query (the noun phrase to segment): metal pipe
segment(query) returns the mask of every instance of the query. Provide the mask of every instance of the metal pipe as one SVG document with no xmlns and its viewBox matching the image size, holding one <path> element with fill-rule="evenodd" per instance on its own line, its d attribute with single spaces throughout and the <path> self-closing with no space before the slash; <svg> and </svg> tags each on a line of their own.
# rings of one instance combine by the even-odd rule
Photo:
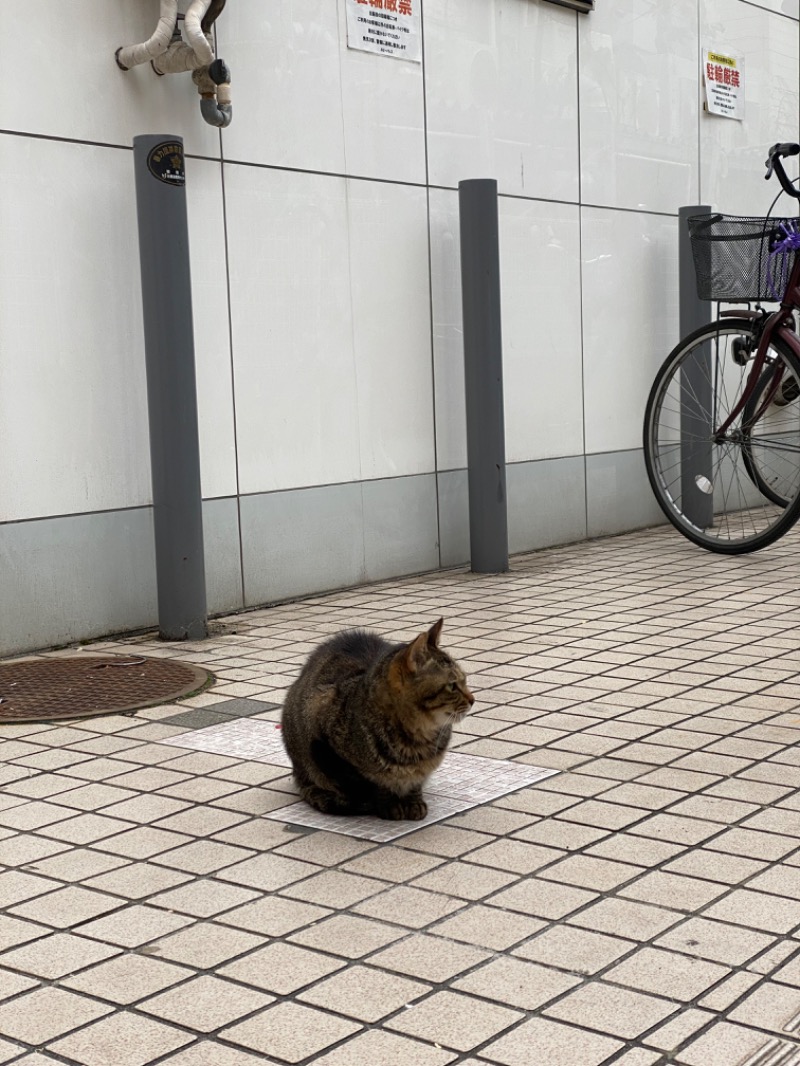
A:
<svg viewBox="0 0 800 1066">
<path fill-rule="evenodd" d="M 207 617 L 194 344 L 183 141 L 179 136 L 146 135 L 134 137 L 134 151 L 149 417 L 159 625 L 160 636 L 166 640 L 198 639 L 207 635 Z"/>
<path fill-rule="evenodd" d="M 459 182 L 460 238 L 467 436 L 471 569 L 478 574 L 508 571 L 508 541 L 503 393 L 497 183 L 494 179 L 473 179 Z"/>
<path fill-rule="evenodd" d="M 709 489 L 713 484 L 713 453 L 711 416 L 712 398 L 711 354 L 708 344 L 704 344 L 681 369 L 681 393 L 693 396 L 694 402 L 690 405 L 681 403 L 680 426 L 681 503 L 683 514 L 699 528 L 707 529 L 713 525 L 713 494 Z M 710 324 L 712 317 L 712 302 L 698 298 L 695 270 L 687 219 L 691 216 L 712 211 L 710 205 L 684 206 L 679 209 L 679 326 L 681 338 L 697 328 Z"/>
</svg>

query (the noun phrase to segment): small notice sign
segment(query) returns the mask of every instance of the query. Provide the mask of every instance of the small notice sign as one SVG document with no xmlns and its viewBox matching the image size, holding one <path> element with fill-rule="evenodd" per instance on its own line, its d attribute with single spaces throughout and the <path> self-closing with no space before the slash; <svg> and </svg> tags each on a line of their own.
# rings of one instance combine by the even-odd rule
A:
<svg viewBox="0 0 800 1066">
<path fill-rule="evenodd" d="M 351 48 L 421 63 L 420 26 L 420 12 L 421 0 L 346 0 L 348 45 Z"/>
<path fill-rule="evenodd" d="M 744 119 L 744 61 L 742 57 L 730 53 L 703 49 L 703 73 L 706 95 L 706 110 L 711 114 L 738 120 Z"/>
</svg>

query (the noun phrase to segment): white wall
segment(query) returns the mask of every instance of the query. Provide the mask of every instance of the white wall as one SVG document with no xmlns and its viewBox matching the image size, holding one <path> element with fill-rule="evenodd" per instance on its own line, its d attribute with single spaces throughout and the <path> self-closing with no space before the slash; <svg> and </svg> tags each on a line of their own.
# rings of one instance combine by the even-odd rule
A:
<svg viewBox="0 0 800 1066">
<path fill-rule="evenodd" d="M 495 177 L 499 186 L 509 502 L 515 551 L 657 521 L 639 456 L 642 410 L 656 367 L 677 339 L 677 209 L 704 200 L 732 213 L 760 214 L 776 192 L 762 180 L 765 149 L 775 141 L 798 139 L 799 0 L 600 0 L 586 17 L 540 0 L 423 0 L 424 63 L 414 64 L 347 49 L 344 0 L 232 0 L 218 22 L 218 50 L 233 69 L 235 121 L 222 133 L 202 123 L 189 76 L 155 77 L 147 66 L 122 74 L 113 61 L 116 47 L 150 36 L 158 0 L 28 0 L 3 12 L 5 92 L 0 103 L 0 653 L 155 622 L 148 436 L 131 143 L 137 133 L 181 134 L 186 144 L 203 484 L 211 609 L 218 611 L 468 558 L 457 185 L 465 177 Z M 701 47 L 737 50 L 746 62 L 746 116 L 740 123 L 702 113 Z M 129 597 L 96 579 L 99 572 L 129 573 Z M 76 58 L 74 71 L 52 60 L 67 51 Z"/>
</svg>

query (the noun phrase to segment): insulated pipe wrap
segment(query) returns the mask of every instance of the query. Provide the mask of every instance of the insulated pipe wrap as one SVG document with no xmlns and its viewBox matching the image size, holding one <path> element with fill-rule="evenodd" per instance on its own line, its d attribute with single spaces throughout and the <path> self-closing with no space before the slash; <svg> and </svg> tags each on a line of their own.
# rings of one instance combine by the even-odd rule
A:
<svg viewBox="0 0 800 1066">
<path fill-rule="evenodd" d="M 149 62 L 165 52 L 170 45 L 177 20 L 178 10 L 178 0 L 161 0 L 161 11 L 158 25 L 152 37 L 144 43 L 121 48 L 117 53 L 117 62 L 124 69 L 129 69 L 134 66 Z"/>
<path fill-rule="evenodd" d="M 215 59 L 210 39 L 203 32 L 201 23 L 211 5 L 211 0 L 191 0 L 184 18 L 184 30 L 189 43 L 199 61 L 198 66 L 208 65 Z"/>
<path fill-rule="evenodd" d="M 208 65 L 206 61 L 198 57 L 194 49 L 185 43 L 181 42 L 171 46 L 168 50 L 153 61 L 153 69 L 160 74 L 181 73 L 197 70 Z"/>
</svg>

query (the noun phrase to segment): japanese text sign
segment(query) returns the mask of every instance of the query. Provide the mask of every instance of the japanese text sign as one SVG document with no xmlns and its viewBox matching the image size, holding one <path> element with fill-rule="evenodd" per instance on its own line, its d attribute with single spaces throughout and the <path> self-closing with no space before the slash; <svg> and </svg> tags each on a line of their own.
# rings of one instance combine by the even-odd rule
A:
<svg viewBox="0 0 800 1066">
<path fill-rule="evenodd" d="M 709 113 L 733 119 L 744 119 L 744 60 L 739 56 L 703 49 L 703 76 L 706 94 L 706 108 Z"/>
<path fill-rule="evenodd" d="M 420 12 L 421 0 L 346 0 L 348 45 L 351 48 L 417 62 L 421 62 L 420 29 Z"/>
</svg>

